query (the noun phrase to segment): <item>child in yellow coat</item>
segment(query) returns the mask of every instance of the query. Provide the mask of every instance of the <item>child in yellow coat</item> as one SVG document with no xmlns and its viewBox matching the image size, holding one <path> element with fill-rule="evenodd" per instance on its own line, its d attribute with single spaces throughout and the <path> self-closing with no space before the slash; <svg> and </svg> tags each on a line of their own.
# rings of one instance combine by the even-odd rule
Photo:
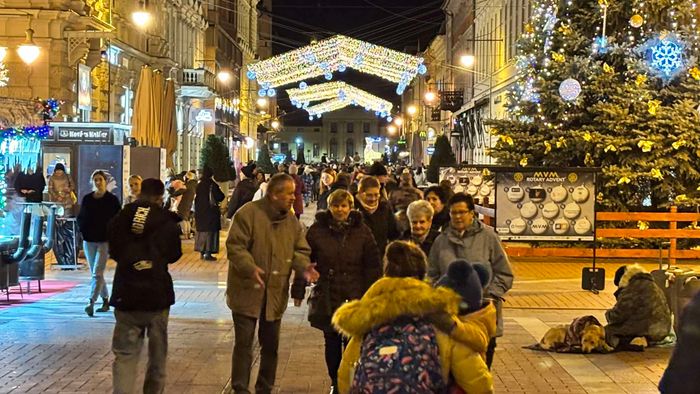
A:
<svg viewBox="0 0 700 394">
<path fill-rule="evenodd" d="M 451 380 L 468 394 L 493 393 L 493 380 L 482 355 L 486 349 L 490 336 L 495 332 L 496 312 L 491 303 L 470 315 L 458 316 L 460 305 L 465 303 L 460 295 L 448 288 L 433 288 L 422 280 L 426 275 L 426 257 L 419 248 L 409 243 L 397 241 L 388 246 L 385 257 L 384 277 L 375 283 L 360 300 L 350 302 L 340 307 L 334 315 L 332 321 L 337 330 L 350 338 L 338 372 L 338 393 L 350 393 L 355 366 L 359 360 L 364 336 L 375 327 L 391 323 L 400 317 L 413 316 L 422 317 L 434 322 L 442 375 L 446 382 Z"/>
</svg>

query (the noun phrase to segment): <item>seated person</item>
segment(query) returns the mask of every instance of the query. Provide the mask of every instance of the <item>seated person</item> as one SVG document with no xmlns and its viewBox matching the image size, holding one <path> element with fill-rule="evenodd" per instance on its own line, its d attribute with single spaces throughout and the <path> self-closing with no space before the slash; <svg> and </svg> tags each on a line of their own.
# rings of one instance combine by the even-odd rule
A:
<svg viewBox="0 0 700 394">
<path fill-rule="evenodd" d="M 606 334 L 606 340 L 613 348 L 624 349 L 631 345 L 638 347 L 633 350 L 640 350 L 647 346 L 648 342 L 657 342 L 663 340 L 671 331 L 671 320 L 670 311 L 663 291 L 655 283 L 650 273 L 646 272 L 642 266 L 636 264 L 621 267 L 616 271 L 614 283 L 619 287 L 615 294 L 617 301 L 613 308 L 605 313 L 608 324 L 605 328 Z"/>
</svg>

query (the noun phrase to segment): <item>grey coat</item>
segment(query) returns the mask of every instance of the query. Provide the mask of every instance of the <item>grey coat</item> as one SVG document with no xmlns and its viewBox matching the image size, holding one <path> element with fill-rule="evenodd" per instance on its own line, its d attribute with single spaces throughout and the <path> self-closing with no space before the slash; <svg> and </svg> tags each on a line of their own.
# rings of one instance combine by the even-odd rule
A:
<svg viewBox="0 0 700 394">
<path fill-rule="evenodd" d="M 490 273 L 490 283 L 484 290 L 485 296 L 493 299 L 497 309 L 498 323 L 496 336 L 503 336 L 502 302 L 507 291 L 511 289 L 513 282 L 513 273 L 507 256 L 496 233 L 489 227 L 477 220 L 460 236 L 451 226 L 438 236 L 431 249 L 429 259 L 428 276 L 433 283 L 447 272 L 448 265 L 458 259 L 464 259 L 470 263 L 483 265 Z"/>
</svg>

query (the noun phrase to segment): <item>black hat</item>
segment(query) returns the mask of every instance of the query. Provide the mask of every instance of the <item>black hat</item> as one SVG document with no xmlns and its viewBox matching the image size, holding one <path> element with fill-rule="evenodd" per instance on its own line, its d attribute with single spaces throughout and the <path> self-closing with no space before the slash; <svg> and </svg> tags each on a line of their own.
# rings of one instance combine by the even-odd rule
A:
<svg viewBox="0 0 700 394">
<path fill-rule="evenodd" d="M 375 176 L 381 176 L 388 175 L 387 169 L 386 168 L 382 163 L 378 162 L 374 162 L 369 169 L 368 174 L 368 175 Z"/>
<path fill-rule="evenodd" d="M 65 168 L 65 166 L 61 163 L 57 163 L 54 168 L 54 172 L 58 170 L 60 170 L 64 172 L 66 171 Z"/>
<path fill-rule="evenodd" d="M 250 179 L 254 177 L 254 172 L 257 167 L 255 163 L 251 163 L 241 168 L 241 171 L 245 177 Z"/>
<path fill-rule="evenodd" d="M 614 277 L 614 285 L 619 287 L 619 284 L 621 279 L 625 273 L 627 268 L 627 266 L 623 265 L 624 266 L 620 266 L 616 271 Z"/>
<path fill-rule="evenodd" d="M 471 264 L 464 260 L 456 260 L 449 265 L 447 272 L 444 276 L 439 279 L 436 285 L 450 288 L 462 297 L 462 302 L 460 305 L 460 314 L 467 314 L 479 310 L 482 304 L 483 287 L 487 285 L 489 281 L 489 274 L 485 267 L 479 264 Z"/>
</svg>

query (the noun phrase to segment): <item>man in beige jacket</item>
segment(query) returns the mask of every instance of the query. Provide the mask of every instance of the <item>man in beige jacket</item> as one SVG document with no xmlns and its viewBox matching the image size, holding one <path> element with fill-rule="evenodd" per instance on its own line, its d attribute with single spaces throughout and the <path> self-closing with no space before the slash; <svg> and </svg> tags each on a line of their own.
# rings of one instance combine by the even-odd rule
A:
<svg viewBox="0 0 700 394">
<path fill-rule="evenodd" d="M 295 282 L 292 288 L 292 297 L 298 307 L 304 297 L 305 283 L 318 280 L 318 274 L 309 260 L 310 250 L 299 221 L 291 212 L 295 197 L 295 184 L 293 178 L 286 174 L 277 174 L 270 179 L 265 197 L 246 204 L 237 211 L 233 218 L 227 241 L 229 266 L 226 296 L 227 305 L 232 311 L 235 335 L 232 362 L 232 386 L 234 393 L 249 393 L 250 372 L 253 359 L 252 351 L 256 324 L 259 324 L 260 366 L 255 388 L 256 393 L 270 393 L 274 386 L 276 372 L 281 318 L 287 307 L 291 270 L 295 270 Z"/>
</svg>

